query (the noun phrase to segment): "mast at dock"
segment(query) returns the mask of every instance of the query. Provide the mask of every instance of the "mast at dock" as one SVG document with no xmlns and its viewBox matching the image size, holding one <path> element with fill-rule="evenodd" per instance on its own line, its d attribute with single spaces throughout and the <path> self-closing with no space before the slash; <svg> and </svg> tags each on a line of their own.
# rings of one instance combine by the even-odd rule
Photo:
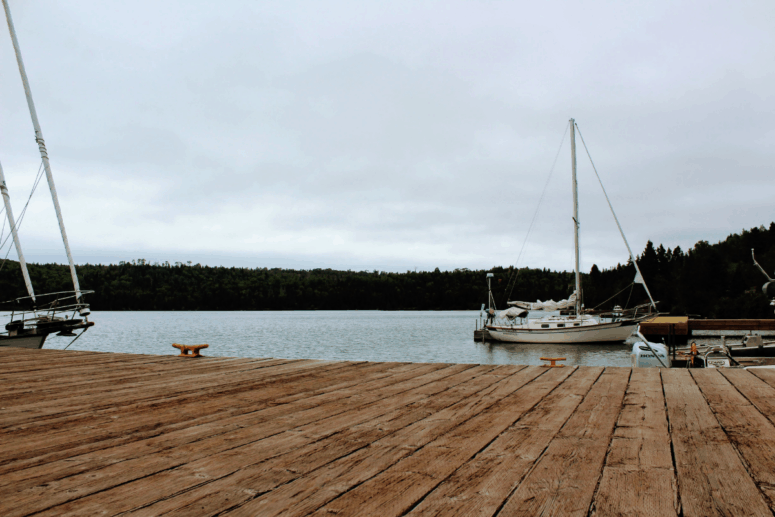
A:
<svg viewBox="0 0 775 517">
<path fill-rule="evenodd" d="M 26 73 L 7 0 L 2 0 L 14 49 L 35 133 L 35 139 L 38 145 L 52 198 L 69 264 L 72 279 L 77 301 L 81 302 L 81 291 L 65 228 L 54 181 L 51 171 L 48 155 L 32 97 L 31 91 Z M 21 252 L 19 255 L 21 261 Z"/>
<path fill-rule="evenodd" d="M 24 256 L 22 250 L 17 232 L 16 225 L 12 211 L 9 194 L 7 188 L 1 163 L 0 166 L 0 191 L 2 195 L 13 240 L 15 245 L 27 291 L 34 303 L 36 301 L 35 296 Z"/>
<path fill-rule="evenodd" d="M 569 122 L 570 124 L 570 134 L 572 165 L 573 199 L 574 242 L 575 250 L 575 281 L 576 299 L 575 306 L 577 316 L 581 311 L 581 296 L 580 273 L 579 229 L 578 202 L 578 191 L 576 173 L 576 158 L 575 135 L 575 120 L 571 118 Z"/>
</svg>

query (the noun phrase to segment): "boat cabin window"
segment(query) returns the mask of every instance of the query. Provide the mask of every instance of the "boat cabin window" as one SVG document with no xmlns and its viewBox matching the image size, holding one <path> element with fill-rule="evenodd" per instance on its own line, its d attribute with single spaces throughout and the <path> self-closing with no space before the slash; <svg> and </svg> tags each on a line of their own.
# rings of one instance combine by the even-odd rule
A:
<svg viewBox="0 0 775 517">
<path fill-rule="evenodd" d="M 565 327 L 565 324 L 560 323 L 556 325 L 558 326 L 556 327 Z"/>
<path fill-rule="evenodd" d="M 543 324 L 542 323 L 541 328 L 549 328 L 549 324 Z"/>
<path fill-rule="evenodd" d="M 579 326 L 580 326 L 580 323 L 574 323 L 574 327 Z"/>
</svg>

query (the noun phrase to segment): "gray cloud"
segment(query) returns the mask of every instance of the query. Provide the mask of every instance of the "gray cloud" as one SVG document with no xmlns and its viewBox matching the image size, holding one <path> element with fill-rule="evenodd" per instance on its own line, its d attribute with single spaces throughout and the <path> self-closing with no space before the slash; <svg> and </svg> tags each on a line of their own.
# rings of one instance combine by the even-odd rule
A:
<svg viewBox="0 0 775 517">
<path fill-rule="evenodd" d="M 569 117 L 576 117 L 632 246 L 639 252 L 647 239 L 686 248 L 700 239 L 710 240 L 775 219 L 770 198 L 775 186 L 771 87 L 775 73 L 775 6 L 767 1 L 741 4 L 648 2 L 643 4 L 547 2 L 521 5 L 508 2 L 396 2 L 378 5 L 358 2 L 208 3 L 200 2 L 15 2 L 11 5 L 49 149 L 74 252 L 80 261 L 112 261 L 140 257 L 231 265 L 383 269 L 479 267 L 515 263 Z M 0 155 L 16 207 L 25 200 L 37 168 L 36 150 L 8 37 L 0 37 Z M 567 137 L 520 265 L 565 269 L 572 266 L 571 194 Z M 609 267 L 628 257 L 578 139 L 583 265 Z M 31 260 L 57 257 L 58 236 L 45 190 L 37 191 L 21 232 Z"/>
</svg>

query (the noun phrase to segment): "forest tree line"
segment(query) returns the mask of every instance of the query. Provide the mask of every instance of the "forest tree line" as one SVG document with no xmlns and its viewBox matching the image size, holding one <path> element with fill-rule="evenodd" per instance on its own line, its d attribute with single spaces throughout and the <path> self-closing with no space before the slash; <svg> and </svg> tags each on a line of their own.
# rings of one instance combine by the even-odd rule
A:
<svg viewBox="0 0 775 517">
<path fill-rule="evenodd" d="M 421 272 L 339 271 L 328 269 L 299 270 L 268 268 L 211 267 L 188 263 L 153 263 L 141 259 L 110 265 L 77 265 L 82 289 L 95 291 L 86 298 L 94 310 L 181 310 L 477 310 L 487 299 L 486 273 L 494 272 L 493 291 L 498 308 L 504 308 L 507 298 L 529 301 L 566 298 L 573 291 L 574 273 L 537 269 L 500 267 L 484 270 L 425 271 Z M 751 249 L 755 247 L 758 261 L 771 276 L 775 276 L 775 222 L 767 229 L 762 226 L 731 235 L 715 245 L 702 240 L 690 249 L 656 247 L 649 241 L 637 261 L 661 312 L 712 318 L 773 318 L 773 309 L 760 289 L 766 279 L 752 264 Z M 647 297 L 642 285 L 632 285 L 636 268 L 630 262 L 601 270 L 595 265 L 581 277 L 585 308 L 611 309 L 616 304 L 627 307 L 646 302 Z M 30 275 L 37 293 L 73 290 L 68 267 L 60 264 L 28 264 Z M 0 288 L 4 301 L 27 295 L 17 262 L 7 260 L 0 269 Z"/>
</svg>

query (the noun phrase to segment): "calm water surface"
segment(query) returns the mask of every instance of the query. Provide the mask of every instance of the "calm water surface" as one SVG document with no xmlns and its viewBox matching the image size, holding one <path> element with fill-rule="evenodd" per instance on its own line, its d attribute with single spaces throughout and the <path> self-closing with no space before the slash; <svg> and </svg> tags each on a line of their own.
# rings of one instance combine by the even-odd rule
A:
<svg viewBox="0 0 775 517">
<path fill-rule="evenodd" d="M 332 360 L 464 363 L 493 364 L 542 364 L 541 356 L 564 356 L 568 365 L 630 366 L 630 346 L 625 344 L 573 345 L 542 345 L 475 342 L 472 337 L 479 311 L 399 311 L 395 312 L 373 311 L 259 311 L 253 312 L 94 312 L 90 318 L 97 323 L 68 349 L 79 350 L 149 354 L 177 354 L 171 343 L 209 344 L 206 356 L 300 358 Z M 50 336 L 44 348 L 61 349 L 69 344 L 72 338 Z"/>
</svg>

